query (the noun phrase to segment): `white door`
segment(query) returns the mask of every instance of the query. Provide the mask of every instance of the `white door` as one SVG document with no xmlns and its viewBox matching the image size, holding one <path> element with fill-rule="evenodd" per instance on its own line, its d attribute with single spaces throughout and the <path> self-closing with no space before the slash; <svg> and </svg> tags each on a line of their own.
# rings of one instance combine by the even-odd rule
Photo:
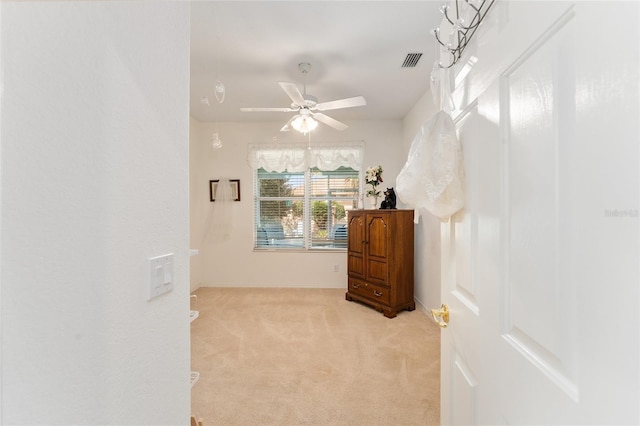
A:
<svg viewBox="0 0 640 426">
<path fill-rule="evenodd" d="M 639 424 L 639 204 L 639 7 L 638 2 L 530 2 L 497 0 L 456 69 L 458 74 L 465 64 L 474 65 L 463 81 L 456 82 L 454 115 L 463 149 L 466 172 L 466 204 L 464 216 L 442 226 L 442 301 L 450 307 L 449 327 L 442 329 L 442 425 L 501 424 Z"/>
</svg>

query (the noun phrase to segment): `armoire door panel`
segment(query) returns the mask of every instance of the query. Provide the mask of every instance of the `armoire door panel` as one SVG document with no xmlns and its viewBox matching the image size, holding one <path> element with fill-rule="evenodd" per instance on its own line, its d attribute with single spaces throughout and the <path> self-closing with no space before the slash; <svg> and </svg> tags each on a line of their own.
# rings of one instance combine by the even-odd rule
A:
<svg viewBox="0 0 640 426">
<path fill-rule="evenodd" d="M 368 255 L 374 257 L 386 258 L 387 254 L 387 238 L 388 240 L 387 229 L 386 216 L 375 215 L 368 220 L 367 227 L 367 233 Z"/>
<path fill-rule="evenodd" d="M 348 256 L 348 270 L 350 275 L 355 275 L 361 278 L 365 278 L 365 273 L 364 262 L 362 256 L 358 256 L 357 254 L 349 253 Z"/>
<path fill-rule="evenodd" d="M 368 273 L 367 278 L 380 284 L 387 284 L 387 280 L 388 266 L 386 262 L 382 262 L 374 260 L 370 258 L 368 264 Z"/>
</svg>

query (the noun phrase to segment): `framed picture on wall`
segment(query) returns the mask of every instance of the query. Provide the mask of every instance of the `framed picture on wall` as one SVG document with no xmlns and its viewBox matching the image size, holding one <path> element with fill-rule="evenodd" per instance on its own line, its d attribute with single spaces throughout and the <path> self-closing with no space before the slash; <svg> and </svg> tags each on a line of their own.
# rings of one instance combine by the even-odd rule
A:
<svg viewBox="0 0 640 426">
<path fill-rule="evenodd" d="M 229 179 L 232 191 L 232 197 L 233 201 L 240 201 L 240 179 Z M 210 202 L 214 202 L 215 200 L 217 188 L 219 182 L 219 178 L 215 180 L 210 180 Z"/>
</svg>

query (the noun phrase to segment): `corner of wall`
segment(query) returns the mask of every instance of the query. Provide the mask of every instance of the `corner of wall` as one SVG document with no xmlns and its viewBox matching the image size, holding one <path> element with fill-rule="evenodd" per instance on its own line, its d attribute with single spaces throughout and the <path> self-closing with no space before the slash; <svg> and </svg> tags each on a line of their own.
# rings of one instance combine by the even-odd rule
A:
<svg viewBox="0 0 640 426">
<path fill-rule="evenodd" d="M 440 222 L 428 212 L 421 212 L 421 219 L 415 226 L 415 264 L 414 268 L 415 284 L 415 299 L 422 307 L 440 305 L 441 293 L 440 287 L 441 283 L 440 246 Z M 413 139 L 421 125 L 438 111 L 432 100 L 431 91 L 427 90 L 405 117 L 403 121 L 403 146 L 406 158 L 410 150 Z"/>
</svg>

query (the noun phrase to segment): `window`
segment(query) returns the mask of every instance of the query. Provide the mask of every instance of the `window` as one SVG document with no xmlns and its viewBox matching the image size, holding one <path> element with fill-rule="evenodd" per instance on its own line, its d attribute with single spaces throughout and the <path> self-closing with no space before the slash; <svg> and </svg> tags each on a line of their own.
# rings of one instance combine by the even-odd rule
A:
<svg viewBox="0 0 640 426">
<path fill-rule="evenodd" d="M 255 171 L 255 203 L 254 228 L 255 232 L 254 249 L 311 249 L 324 250 L 345 249 L 347 245 L 347 224 L 348 212 L 357 207 L 361 186 L 360 160 L 362 149 L 362 145 L 348 146 L 313 148 L 304 147 L 301 152 L 294 146 L 265 148 L 260 146 L 252 149 L 249 160 Z"/>
</svg>

